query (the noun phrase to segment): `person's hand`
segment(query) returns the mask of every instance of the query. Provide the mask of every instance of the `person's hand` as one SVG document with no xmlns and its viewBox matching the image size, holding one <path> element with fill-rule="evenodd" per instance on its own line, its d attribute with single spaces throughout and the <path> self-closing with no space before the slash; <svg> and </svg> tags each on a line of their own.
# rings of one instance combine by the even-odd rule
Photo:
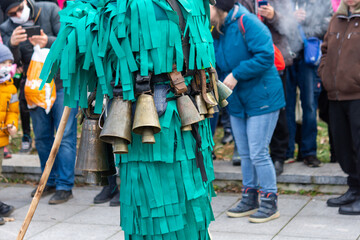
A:
<svg viewBox="0 0 360 240">
<path fill-rule="evenodd" d="M 29 38 L 30 43 L 35 46 L 35 45 L 39 45 L 41 49 L 42 48 L 43 48 L 47 45 L 48 41 L 48 36 L 44 33 L 42 29 L 40 31 L 41 34 L 39 35 L 35 35 Z"/>
<path fill-rule="evenodd" d="M 10 124 L 7 125 L 7 130 L 11 136 L 14 136 L 17 132 L 17 130 L 15 126 Z"/>
<path fill-rule="evenodd" d="M 268 5 L 264 5 L 262 6 L 258 9 L 258 13 L 263 17 L 270 20 L 274 18 L 275 14 L 274 8 L 269 4 Z"/>
<path fill-rule="evenodd" d="M 23 73 L 23 68 L 21 65 L 19 68 L 19 65 L 16 69 L 16 73 L 20 73 L 19 74 Z"/>
<path fill-rule="evenodd" d="M 294 14 L 298 22 L 300 23 L 304 21 L 306 17 L 306 11 L 302 9 L 299 9 L 295 11 Z"/>
<path fill-rule="evenodd" d="M 16 27 L 18 28 L 15 28 L 11 36 L 10 40 L 10 44 L 13 46 L 17 46 L 22 42 L 26 41 L 27 39 L 27 35 L 25 30 L 20 26 Z"/>
<path fill-rule="evenodd" d="M 231 73 L 224 79 L 223 83 L 232 90 L 234 89 L 238 81 L 235 79 L 232 73 Z"/>
</svg>

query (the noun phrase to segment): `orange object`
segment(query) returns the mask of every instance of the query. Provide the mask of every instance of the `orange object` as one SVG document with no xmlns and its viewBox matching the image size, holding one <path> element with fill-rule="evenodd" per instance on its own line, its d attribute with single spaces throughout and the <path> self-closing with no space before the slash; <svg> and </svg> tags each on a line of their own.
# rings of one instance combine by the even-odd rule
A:
<svg viewBox="0 0 360 240">
<path fill-rule="evenodd" d="M 49 113 L 56 99 L 56 89 L 55 84 L 53 79 L 50 83 L 46 83 L 43 89 L 39 90 L 40 84 L 41 86 L 42 81 L 39 77 L 41 71 L 47 55 L 50 49 L 45 48 L 41 49 L 37 44 L 34 48 L 34 52 L 27 72 L 27 77 L 25 85 L 25 97 L 27 102 L 28 108 L 42 107 L 46 113 Z"/>
</svg>

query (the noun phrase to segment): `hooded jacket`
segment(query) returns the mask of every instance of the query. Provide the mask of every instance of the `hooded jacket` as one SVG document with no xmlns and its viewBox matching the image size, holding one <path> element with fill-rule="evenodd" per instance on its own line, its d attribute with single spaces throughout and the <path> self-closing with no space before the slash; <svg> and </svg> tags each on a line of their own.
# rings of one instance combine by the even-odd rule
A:
<svg viewBox="0 0 360 240">
<path fill-rule="evenodd" d="M 51 2 L 36 2 L 36 3 L 32 0 L 27 0 L 28 5 L 30 9 L 30 16 L 29 20 L 34 21 L 34 25 L 39 25 L 44 32 L 48 37 L 48 42 L 45 48 L 50 48 L 56 39 L 58 33 L 60 28 L 60 18 L 58 14 L 60 10 L 58 6 Z M 11 35 L 15 28 L 19 26 L 19 24 L 13 23 L 9 17 L 5 22 L 0 25 L 0 30 L 3 41 L 10 49 L 13 54 L 15 63 L 24 67 L 24 72 L 26 73 L 31 60 L 32 55 L 34 51 L 33 48 L 34 46 L 27 40 L 21 43 L 17 46 L 11 46 L 10 41 Z M 61 90 L 62 86 L 62 82 L 59 78 L 59 75 L 55 80 L 56 88 Z"/>
<path fill-rule="evenodd" d="M 0 139 L 0 147 L 3 147 L 9 144 L 9 134 L 5 128 L 9 124 L 14 124 L 17 129 L 18 125 L 19 104 L 16 87 L 13 85 L 13 81 L 10 80 L 0 84 Z"/>
<path fill-rule="evenodd" d="M 328 93 L 328 99 L 341 101 L 348 100 L 356 100 L 360 99 L 360 44 L 360 4 L 357 6 L 355 11 L 350 15 L 348 11 L 348 7 L 342 1 L 337 12 L 335 14 L 331 20 L 322 47 L 322 57 L 318 72 L 322 80 L 324 86 Z"/>
<path fill-rule="evenodd" d="M 275 111 L 285 106 L 283 87 L 274 63 L 274 53 L 273 44 L 269 30 L 256 16 L 252 14 L 244 7 L 237 3 L 234 8 L 230 11 L 221 30 L 223 33 L 220 38 L 214 41 L 215 46 L 217 69 L 220 80 L 223 81 L 226 76 L 232 72 L 238 82 L 233 91 L 233 94 L 228 98 L 229 104 L 227 109 L 231 115 L 242 118 L 260 115 Z M 240 32 L 238 20 L 243 14 L 243 24 L 245 31 L 244 35 Z"/>
</svg>

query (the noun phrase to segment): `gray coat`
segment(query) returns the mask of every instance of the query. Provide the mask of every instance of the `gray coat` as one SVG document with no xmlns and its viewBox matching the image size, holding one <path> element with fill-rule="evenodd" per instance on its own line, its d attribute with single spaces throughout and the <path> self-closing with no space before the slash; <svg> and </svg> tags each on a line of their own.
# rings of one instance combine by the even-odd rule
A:
<svg viewBox="0 0 360 240">
<path fill-rule="evenodd" d="M 60 8 L 55 4 L 51 2 L 36 2 L 36 3 L 32 0 L 27 0 L 29 6 L 31 10 L 30 15 L 30 20 L 35 21 L 33 25 L 39 25 L 44 32 L 48 37 L 48 42 L 46 46 L 48 49 L 53 44 L 59 31 L 60 27 L 60 20 L 58 12 L 60 11 Z M 10 38 L 15 28 L 19 26 L 19 24 L 15 24 L 9 18 L 0 25 L 0 30 L 3 41 L 10 49 L 14 56 L 14 62 L 19 65 L 24 67 L 24 73 L 26 73 L 32 57 L 33 51 L 33 46 L 28 40 L 19 44 L 18 46 L 11 46 L 10 42 Z M 58 89 L 62 88 L 62 80 L 61 82 L 58 76 L 55 80 L 56 88 Z"/>
</svg>

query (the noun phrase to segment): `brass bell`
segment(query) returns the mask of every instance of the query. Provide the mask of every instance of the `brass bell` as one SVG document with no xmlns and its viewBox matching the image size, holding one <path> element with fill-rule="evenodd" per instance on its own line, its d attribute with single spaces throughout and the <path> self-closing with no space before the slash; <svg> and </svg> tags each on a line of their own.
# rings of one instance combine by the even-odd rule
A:
<svg viewBox="0 0 360 240">
<path fill-rule="evenodd" d="M 188 95 L 182 95 L 181 97 L 177 98 L 177 106 L 178 112 L 180 116 L 182 126 L 182 130 L 185 131 L 190 131 L 191 129 L 191 124 L 197 123 L 198 122 L 202 120 L 202 119 L 198 111 Z"/>
<path fill-rule="evenodd" d="M 203 121 L 205 118 L 205 116 L 208 112 L 206 104 L 204 100 L 201 95 L 197 94 L 199 95 L 195 95 L 195 101 L 201 117 Z"/>
<path fill-rule="evenodd" d="M 114 146 L 113 152 L 117 154 L 121 154 L 128 153 L 128 147 L 127 145 L 131 143 L 131 101 L 126 101 L 119 97 L 114 97 L 112 101 L 108 116 L 104 124 L 102 132 L 101 130 L 100 138 L 102 141 L 113 144 Z"/>
<path fill-rule="evenodd" d="M 142 143 L 155 144 L 155 139 L 154 134 L 161 132 L 161 127 L 159 121 L 158 115 L 157 113 L 153 96 L 148 94 L 141 94 L 138 98 L 134 118 L 132 131 L 136 134 L 142 135 Z"/>
<path fill-rule="evenodd" d="M 90 184 L 94 185 L 101 186 L 109 185 L 108 179 L 102 175 L 102 172 L 95 172 L 87 171 L 83 171 L 82 175 L 84 176 L 84 182 Z"/>
<path fill-rule="evenodd" d="M 215 111 L 214 107 L 212 107 L 208 109 L 208 114 L 207 112 L 206 118 L 213 118 L 214 113 L 215 115 Z"/>
<path fill-rule="evenodd" d="M 219 103 L 221 107 L 226 107 L 228 104 L 229 103 L 225 100 L 232 94 L 232 90 L 223 83 L 222 82 L 218 80 L 217 83 L 218 92 L 219 96 Z"/>
<path fill-rule="evenodd" d="M 81 136 L 77 158 L 75 168 L 79 169 L 83 171 L 95 171 L 93 172 L 101 171 L 105 171 L 109 170 L 109 165 L 107 159 L 108 158 L 107 151 L 107 147 L 105 143 L 99 139 L 100 132 L 101 130 L 98 125 L 98 120 L 90 119 L 85 119 L 83 123 Z"/>
<path fill-rule="evenodd" d="M 215 98 L 212 92 L 207 92 L 206 94 L 207 98 L 210 102 L 211 103 L 206 103 L 207 107 L 208 110 L 209 108 L 217 106 L 217 103 Z"/>
</svg>

